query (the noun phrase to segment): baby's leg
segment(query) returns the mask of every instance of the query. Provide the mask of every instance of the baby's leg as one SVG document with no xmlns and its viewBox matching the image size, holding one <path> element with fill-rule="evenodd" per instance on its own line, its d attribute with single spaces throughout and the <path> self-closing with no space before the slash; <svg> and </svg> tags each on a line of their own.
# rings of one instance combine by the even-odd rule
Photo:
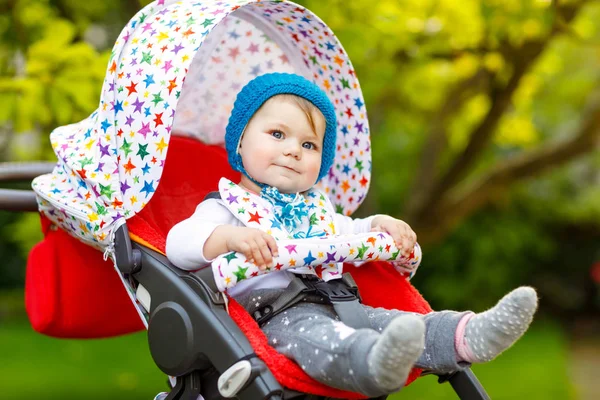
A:
<svg viewBox="0 0 600 400">
<path fill-rule="evenodd" d="M 532 320 L 537 307 L 537 296 L 535 290 L 529 287 L 521 287 L 508 294 L 489 310 L 481 313 L 446 311 L 434 312 L 424 315 L 426 327 L 424 351 L 415 364 L 417 367 L 441 373 L 459 370 L 467 367 L 472 363 L 479 363 L 489 361 L 514 344 L 524 333 L 528 328 Z M 386 327 L 393 318 L 406 313 L 399 311 L 365 306 L 368 315 L 374 330 L 380 331 Z"/>
<path fill-rule="evenodd" d="M 371 397 L 387 394 L 400 389 L 403 385 L 412 365 L 422 350 L 424 326 L 420 318 L 411 315 L 402 317 L 391 323 L 381 334 L 371 329 L 353 329 L 340 322 L 331 306 L 311 303 L 301 303 L 276 316 L 261 327 L 267 336 L 270 344 L 279 352 L 296 361 L 308 375 L 323 383 L 340 389 L 359 392 Z"/>
<path fill-rule="evenodd" d="M 415 363 L 415 367 L 442 373 L 464 369 L 470 365 L 465 362 L 459 362 L 455 349 L 455 334 L 462 318 L 471 313 L 467 312 L 442 311 L 440 312 L 433 312 L 422 316 L 426 326 L 425 331 L 425 340 L 423 352 Z M 392 320 L 401 315 L 411 314 L 416 315 L 422 315 L 396 310 L 389 310 L 382 308 L 373 308 L 368 306 L 364 306 L 372 326 L 377 331 L 381 331 L 385 329 Z"/>
<path fill-rule="evenodd" d="M 530 287 L 521 287 L 514 290 L 505 296 L 492 308 L 479 314 L 472 313 L 464 318 L 459 325 L 456 340 L 456 346 L 459 358 L 463 361 L 474 363 L 480 363 L 492 360 L 515 343 L 525 332 L 531 323 L 537 307 L 538 299 L 535 290 Z"/>
</svg>

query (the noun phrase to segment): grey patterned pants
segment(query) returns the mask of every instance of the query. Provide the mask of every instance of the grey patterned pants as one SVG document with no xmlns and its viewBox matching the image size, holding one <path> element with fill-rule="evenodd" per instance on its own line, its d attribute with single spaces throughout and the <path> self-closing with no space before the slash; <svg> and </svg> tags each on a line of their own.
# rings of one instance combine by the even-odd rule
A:
<svg viewBox="0 0 600 400">
<path fill-rule="evenodd" d="M 407 312 L 364 306 L 371 323 L 371 329 L 353 329 L 341 323 L 331 305 L 302 302 L 273 317 L 261 327 L 268 339 L 270 344 L 275 350 L 298 363 L 305 372 L 314 379 L 329 386 L 344 390 L 359 392 L 371 397 L 380 396 L 387 393 L 382 392 L 368 372 L 367 357 L 379 334 L 394 318 Z M 457 363 L 454 345 L 454 335 L 459 321 L 465 313 L 449 311 L 427 313 L 424 317 L 426 326 L 425 349 L 415 366 L 436 372 L 447 372 L 463 369 L 470 364 L 464 363 Z M 251 314 L 271 302 L 286 289 L 260 289 L 235 299 Z"/>
</svg>

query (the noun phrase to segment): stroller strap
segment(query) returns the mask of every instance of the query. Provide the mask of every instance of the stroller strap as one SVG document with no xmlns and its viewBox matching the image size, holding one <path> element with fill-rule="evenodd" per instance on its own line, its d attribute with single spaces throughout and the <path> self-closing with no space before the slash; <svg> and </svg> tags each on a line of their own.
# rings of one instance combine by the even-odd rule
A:
<svg viewBox="0 0 600 400">
<path fill-rule="evenodd" d="M 213 192 L 209 192 L 205 197 L 204 200 L 213 199 L 221 199 L 221 196 L 219 192 L 217 191 L 211 191 Z"/>
<path fill-rule="evenodd" d="M 357 329 L 370 327 L 370 323 L 366 312 L 360 304 L 360 298 L 355 281 L 349 273 L 344 273 L 341 279 L 331 280 L 326 282 L 312 275 L 295 275 L 283 294 L 270 304 L 254 312 L 253 317 L 260 326 L 275 316 L 302 301 L 324 304 L 331 304 L 342 322 L 348 326 Z"/>
</svg>

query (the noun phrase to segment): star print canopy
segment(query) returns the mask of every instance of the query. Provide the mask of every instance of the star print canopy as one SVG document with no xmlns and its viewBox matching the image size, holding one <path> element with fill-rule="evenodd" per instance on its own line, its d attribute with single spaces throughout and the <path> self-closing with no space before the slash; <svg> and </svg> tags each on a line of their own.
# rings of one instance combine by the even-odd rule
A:
<svg viewBox="0 0 600 400">
<path fill-rule="evenodd" d="M 319 185 L 330 197 L 338 212 L 350 214 L 360 205 L 368 189 L 371 168 L 369 130 L 363 98 L 352 66 L 341 44 L 325 24 L 308 10 L 291 2 L 234 0 L 230 1 L 161 1 L 150 4 L 135 15 L 118 37 L 112 52 L 102 90 L 98 109 L 83 121 L 55 129 L 51 134 L 51 143 L 59 161 L 52 174 L 40 176 L 33 182 L 41 212 L 64 229 L 98 248 L 106 248 L 111 242 L 111 234 L 121 223 L 141 210 L 150 201 L 160 181 L 171 135 L 189 136 L 208 144 L 223 144 L 226 126 L 237 92 L 255 76 L 269 72 L 292 72 L 302 75 L 318 84 L 329 96 L 336 108 L 338 120 L 336 163 Z"/>
</svg>

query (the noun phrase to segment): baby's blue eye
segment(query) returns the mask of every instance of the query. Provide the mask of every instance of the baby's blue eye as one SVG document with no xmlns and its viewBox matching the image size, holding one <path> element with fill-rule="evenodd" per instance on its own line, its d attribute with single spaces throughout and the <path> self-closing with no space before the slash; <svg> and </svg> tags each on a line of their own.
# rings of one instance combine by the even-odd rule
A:
<svg viewBox="0 0 600 400">
<path fill-rule="evenodd" d="M 304 142 L 302 146 L 306 149 L 307 149 L 311 150 L 316 148 L 316 146 L 312 143 L 308 142 Z"/>
<path fill-rule="evenodd" d="M 274 131 L 272 132 L 271 133 L 271 134 L 274 138 L 279 139 L 281 139 L 283 137 L 283 133 L 279 131 Z"/>
</svg>

